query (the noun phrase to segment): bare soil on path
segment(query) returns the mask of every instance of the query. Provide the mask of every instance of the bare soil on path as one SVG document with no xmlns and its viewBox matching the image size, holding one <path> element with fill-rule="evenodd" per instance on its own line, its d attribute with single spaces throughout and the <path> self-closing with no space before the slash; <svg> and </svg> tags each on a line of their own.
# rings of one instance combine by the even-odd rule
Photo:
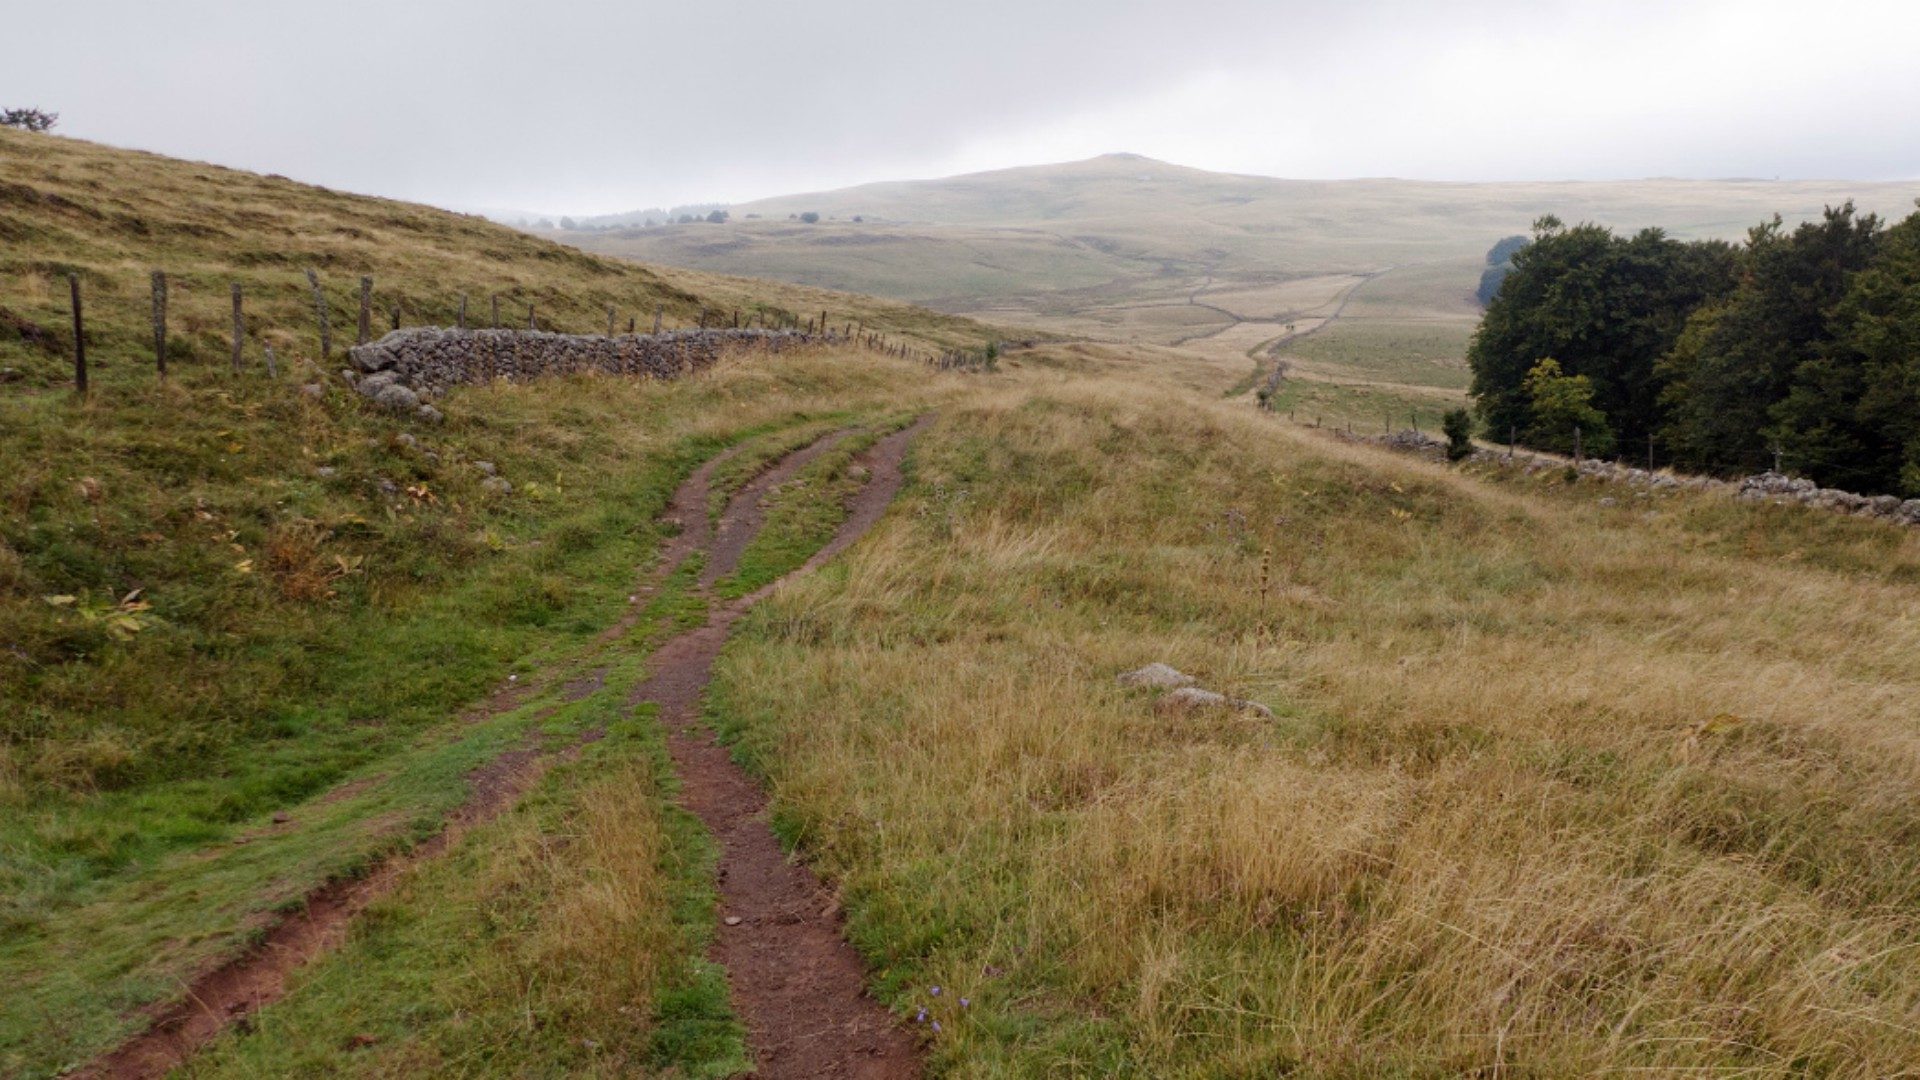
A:
<svg viewBox="0 0 1920 1080">
<path fill-rule="evenodd" d="M 779 582 L 716 610 L 705 625 L 667 642 L 655 653 L 653 677 L 635 689 L 634 700 L 656 702 L 682 788 L 682 804 L 702 821 L 720 845 L 718 882 L 723 920 L 712 958 L 727 969 L 736 1010 L 747 1026 L 749 1046 L 759 1077 L 909 1078 L 920 1074 L 919 1049 L 888 1011 L 864 992 L 865 966 L 842 935 L 837 901 L 811 870 L 787 857 L 767 822 L 768 796 L 700 719 L 700 705 L 713 665 L 734 623 Z M 858 459 L 870 476 L 833 539 L 788 578 L 807 573 L 847 548 L 876 524 L 903 484 L 902 461 L 910 442 L 926 420 L 881 439 Z M 779 479 L 760 488 L 749 484 L 728 507 L 727 517 L 742 521 Z M 847 433 L 813 444 L 823 452 Z M 728 535 L 724 517 L 719 535 Z"/>
</svg>

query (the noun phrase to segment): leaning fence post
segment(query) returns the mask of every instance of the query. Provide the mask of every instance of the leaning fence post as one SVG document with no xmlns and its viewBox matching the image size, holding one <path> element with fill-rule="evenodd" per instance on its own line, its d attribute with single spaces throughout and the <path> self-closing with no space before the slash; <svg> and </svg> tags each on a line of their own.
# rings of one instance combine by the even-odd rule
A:
<svg viewBox="0 0 1920 1080">
<path fill-rule="evenodd" d="M 167 313 L 167 286 L 164 272 L 155 269 L 151 272 L 152 294 L 152 313 L 156 366 L 159 380 L 164 381 L 167 373 L 166 350 Z"/>
<path fill-rule="evenodd" d="M 241 372 L 243 353 L 244 328 L 243 297 L 242 286 L 237 281 L 231 284 L 231 300 L 233 321 L 231 367 L 234 374 Z"/>
<path fill-rule="evenodd" d="M 88 374 L 85 354 L 82 297 L 78 273 L 69 273 L 71 308 L 74 336 L 75 380 L 76 393 L 84 397 L 88 391 Z"/>
<path fill-rule="evenodd" d="M 362 276 L 360 280 L 359 307 L 357 330 L 357 344 L 364 345 L 368 343 L 371 337 L 372 292 L 373 280 L 370 276 Z"/>
<path fill-rule="evenodd" d="M 309 267 L 305 273 L 313 291 L 323 360 L 329 360 L 331 356 L 331 338 L 326 300 L 317 273 Z"/>
</svg>

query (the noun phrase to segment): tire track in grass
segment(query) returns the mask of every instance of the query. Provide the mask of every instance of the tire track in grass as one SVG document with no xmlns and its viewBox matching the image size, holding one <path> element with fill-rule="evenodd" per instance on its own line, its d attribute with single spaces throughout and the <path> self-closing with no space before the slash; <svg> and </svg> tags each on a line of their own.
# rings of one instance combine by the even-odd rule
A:
<svg viewBox="0 0 1920 1080">
<path fill-rule="evenodd" d="M 850 546 L 878 522 L 902 486 L 904 453 L 931 418 L 925 418 L 880 440 L 856 459 L 869 475 L 832 539 L 799 568 L 748 595 L 714 609 L 705 625 L 664 643 L 654 655 L 653 676 L 635 688 L 631 701 L 656 703 L 681 787 L 681 803 L 707 827 L 721 848 L 717 873 L 724 922 L 711 954 L 728 972 L 735 1008 L 747 1028 L 749 1048 L 761 1077 L 850 1077 L 879 1080 L 920 1075 L 920 1050 L 885 1007 L 865 993 L 865 967 L 843 936 L 836 899 L 809 868 L 789 859 L 769 826 L 767 793 L 732 757 L 701 718 L 700 707 L 716 659 L 735 623 L 783 581 L 812 571 Z M 736 566 L 754 531 L 723 526 L 718 531 L 710 566 Z M 765 519 L 764 499 L 777 482 L 741 491 L 727 511 L 736 521 Z M 809 447 L 822 453 L 852 432 L 840 432 Z"/>
<path fill-rule="evenodd" d="M 138 1034 L 72 1074 L 83 1077 L 142 1078 L 161 1076 L 189 1062 L 202 1046 L 284 996 L 295 971 L 343 942 L 355 918 L 372 902 L 392 892 L 408 869 L 449 850 L 476 826 L 492 821 L 514 806 L 560 756 L 577 752 L 578 743 L 559 751 L 546 745 L 536 730 L 522 743 L 469 774 L 467 798 L 447 815 L 441 829 L 405 851 L 387 856 L 357 876 L 332 880 L 308 892 L 299 906 L 264 931 L 259 940 L 238 955 L 194 979 L 179 998 L 150 1009 L 148 1022 Z M 778 462 L 747 485 L 734 505 L 752 509 L 754 526 L 744 529 L 724 518 L 716 527 L 706 513 L 715 471 L 743 448 L 737 445 L 703 462 L 676 490 L 666 515 L 679 526 L 635 596 L 656 593 L 693 554 L 711 547 L 743 551 L 765 516 L 761 503 L 771 489 L 852 432 L 839 431 Z M 526 704 L 541 683 L 559 683 L 558 672 L 498 692 L 464 719 L 474 722 Z M 599 691 L 606 670 L 599 667 L 559 688 L 562 702 L 577 702 Z M 636 604 L 595 643 L 602 648 L 631 633 L 646 607 Z M 669 640 L 653 661 L 656 668 L 675 662 L 666 649 L 688 636 Z M 729 607 L 728 627 L 746 609 L 743 601 Z M 598 737 L 590 730 L 581 741 Z"/>
</svg>

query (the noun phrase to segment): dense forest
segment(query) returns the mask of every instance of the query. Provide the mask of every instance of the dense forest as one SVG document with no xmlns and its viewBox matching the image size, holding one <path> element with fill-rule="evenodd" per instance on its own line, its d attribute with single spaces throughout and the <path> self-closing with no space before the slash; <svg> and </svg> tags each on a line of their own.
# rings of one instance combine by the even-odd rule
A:
<svg viewBox="0 0 1920 1080">
<path fill-rule="evenodd" d="M 1749 231 L 1745 244 L 1674 240 L 1657 228 L 1624 237 L 1593 223 L 1568 227 L 1552 216 L 1539 219 L 1530 240 L 1511 255 L 1469 352 L 1477 412 L 1490 435 L 1543 449 L 1642 458 L 1690 471 L 1732 475 L 1777 466 L 1831 487 L 1920 497 L 1920 212 L 1890 227 L 1873 215 L 1858 215 L 1850 203 L 1789 230 L 1778 217 Z"/>
</svg>

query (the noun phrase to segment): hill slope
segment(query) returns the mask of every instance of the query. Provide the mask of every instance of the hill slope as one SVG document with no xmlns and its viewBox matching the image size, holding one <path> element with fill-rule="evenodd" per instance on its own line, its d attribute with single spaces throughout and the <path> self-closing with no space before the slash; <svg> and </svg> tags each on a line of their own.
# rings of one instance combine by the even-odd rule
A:
<svg viewBox="0 0 1920 1080">
<path fill-rule="evenodd" d="M 1221 371 L 1221 385 L 1249 386 L 1281 359 L 1293 372 L 1285 404 L 1316 416 L 1374 424 L 1384 415 L 1432 414 L 1464 399 L 1466 346 L 1481 311 L 1474 296 L 1489 245 L 1547 214 L 1634 229 L 1657 225 L 1683 237 L 1734 236 L 1778 213 L 1791 220 L 1817 216 L 1824 206 L 1856 198 L 1863 209 L 1905 215 L 1920 187 L 1913 183 L 1648 180 L 1631 182 L 1443 183 L 1379 179 L 1309 181 L 1211 173 L 1127 154 L 1084 161 L 782 197 L 735 207 L 732 221 L 600 232 L 553 232 L 550 237 L 596 252 L 899 297 L 938 308 L 1087 338 L 1176 347 Z M 816 225 L 796 220 L 807 212 L 824 215 Z"/>
<path fill-rule="evenodd" d="M 335 349 L 354 340 L 359 277 L 374 278 L 374 333 L 385 330 L 396 306 L 405 325 L 454 325 L 464 294 L 470 326 L 488 323 L 496 295 L 505 325 L 526 326 L 530 304 L 541 329 L 603 333 L 611 305 L 623 330 L 630 318 L 647 327 L 658 309 L 670 326 L 691 324 L 703 308 L 783 311 L 805 319 L 830 306 L 835 316 L 955 344 L 980 338 L 980 330 L 895 303 L 654 268 L 579 252 L 473 216 L 307 186 L 293 181 L 0 128 L 0 366 L 33 383 L 50 384 L 66 378 L 71 337 L 65 276 L 80 273 L 88 311 L 88 338 L 108 377 L 152 361 L 149 271 L 162 269 L 169 277 L 172 351 L 177 362 L 227 361 L 231 338 L 230 284 L 239 283 L 245 292 L 249 363 L 257 365 L 267 344 L 284 359 L 318 358 L 318 334 L 306 269 L 316 269 L 326 287 Z"/>
<path fill-rule="evenodd" d="M 1856 199 L 1863 209 L 1905 214 L 1920 189 L 1911 183 L 1652 180 L 1617 182 L 1453 183 L 1375 179 L 1313 181 L 1212 173 L 1130 155 L 1110 155 L 1081 162 L 1009 169 L 934 180 L 883 183 L 764 200 L 735 207 L 731 223 L 557 235 L 592 250 L 649 259 L 670 255 L 686 264 L 736 272 L 772 259 L 775 270 L 801 281 L 805 266 L 855 288 L 972 312 L 1009 299 L 1081 289 L 1104 270 L 1109 295 L 1147 287 L 1147 279 L 1365 272 L 1403 264 L 1479 259 L 1495 239 L 1524 230 L 1542 213 L 1630 228 L 1659 225 L 1680 236 L 1734 236 L 1777 212 L 1793 221 L 1817 215 L 1826 204 Z M 996 278 L 955 266 L 945 279 L 893 278 L 892 248 L 925 243 L 927 260 L 953 263 L 958 245 L 972 248 L 977 266 L 1002 271 Z M 811 210 L 831 219 L 811 228 L 788 225 L 788 216 Z M 1032 252 L 1040 241 L 1051 241 L 1046 259 Z"/>
<path fill-rule="evenodd" d="M 659 519 L 679 478 L 722 447 L 741 446 L 734 485 L 769 455 L 832 424 L 883 423 L 958 378 L 850 348 L 728 363 L 696 378 L 662 382 L 588 377 L 458 388 L 439 400 L 443 424 L 378 411 L 331 373 L 354 334 L 356 278 L 373 275 L 380 309 L 398 302 L 408 323 L 451 323 L 463 291 L 477 321 L 498 291 L 509 314 L 531 301 L 543 327 L 603 332 L 606 305 L 649 323 L 658 305 L 671 325 L 690 322 L 703 306 L 820 313 L 955 346 L 985 341 L 984 327 L 891 302 L 704 274 L 655 271 L 561 247 L 477 219 L 55 137 L 0 130 L 0 462 L 0 983 L 0 1076 L 48 1075 L 105 1051 L 194 978 L 241 954 L 291 904 L 433 834 L 470 794 L 470 773 L 524 742 L 627 715 L 616 705 L 645 636 L 595 645 L 630 609 L 633 581 L 672 529 Z M 699 902 L 703 842 L 663 801 L 646 736 L 610 743 L 576 781 L 633 780 L 615 793 L 637 822 L 653 822 L 658 859 L 629 866 L 649 904 Z M 94 390 L 83 400 L 69 391 L 67 272 L 83 279 Z M 161 384 L 153 371 L 148 272 L 158 266 L 170 275 L 170 376 Z M 327 290 L 336 349 L 331 366 L 320 355 L 305 267 L 316 267 Z M 247 302 L 245 369 L 229 371 L 229 283 L 240 282 Z M 619 676 L 592 694 L 546 685 L 592 674 L 591 659 Z M 827 499 L 795 527 L 803 533 L 838 504 Z M 705 1005 L 727 1053 L 729 1019 Z M 776 548 L 756 563 L 786 566 L 794 553 Z M 280 359 L 277 379 L 261 363 L 268 344 Z M 670 955 L 697 963 L 693 944 Z"/>
<path fill-rule="evenodd" d="M 861 949 L 869 989 L 945 1075 L 1609 1075 L 1629 1071 L 1888 1076 L 1920 1058 L 1920 898 L 1919 531 L 1685 489 L 1598 485 L 1556 468 L 1423 462 L 1222 400 L 1215 367 L 1187 351 L 1053 343 L 1018 353 L 997 377 L 963 378 L 849 349 L 729 362 L 690 380 L 575 378 L 450 392 L 444 425 L 396 419 L 322 379 L 319 395 L 197 353 L 156 387 L 131 329 L 102 348 L 111 376 L 90 399 L 16 383 L 0 390 L 0 1076 L 49 1077 L 93 1060 L 223 963 L 366 881 L 389 889 L 288 970 L 283 996 L 200 1048 L 192 1075 L 739 1075 L 752 1065 L 751 970 L 710 961 L 746 949 L 782 975 L 773 923 L 829 924 Z M 767 823 L 834 888 L 833 903 L 722 909 L 715 848 L 751 831 L 774 869 L 793 868 Z M 744 764 L 772 783 L 770 813 L 691 815 L 674 744 Z M 742 615 L 716 659 L 715 612 L 808 559 L 856 519 L 867 537 Z M 98 209 L 144 198 L 129 178 L 193 166 L 131 156 L 66 180 Z M 1259 708 L 1169 699 L 1115 676 L 1156 660 Z M 160 249 L 102 223 L 94 274 L 135 283 Z M 885 473 L 902 503 L 862 519 L 841 500 Z M 70 211 L 38 198 L 9 222 L 50 235 L 74 227 Z M 860 457 L 926 414 L 902 470 Z M 232 209 L 270 219 L 322 195 L 299 189 Z M 783 286 L 685 278 L 797 305 Z M 1252 302 L 1306 305 L 1327 279 Z M 254 255 L 242 231 L 218 253 L 237 271 Z M 1332 288 L 1364 309 L 1379 277 Z M 895 307 L 941 334 L 981 331 Z"/>
</svg>

